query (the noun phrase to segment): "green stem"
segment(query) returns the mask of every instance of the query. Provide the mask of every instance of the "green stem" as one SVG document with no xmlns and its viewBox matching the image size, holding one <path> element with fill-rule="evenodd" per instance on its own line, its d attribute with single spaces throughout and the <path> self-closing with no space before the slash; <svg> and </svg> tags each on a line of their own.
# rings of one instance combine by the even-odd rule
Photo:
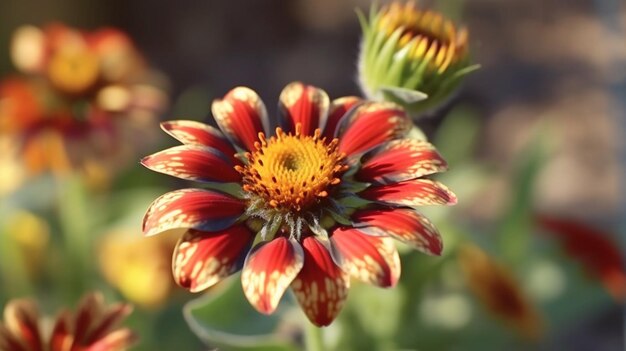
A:
<svg viewBox="0 0 626 351">
<path fill-rule="evenodd" d="M 82 179 L 78 176 L 74 176 L 61 182 L 57 188 L 58 200 L 59 218 L 66 251 L 66 264 L 69 268 L 66 273 L 66 281 L 69 285 L 66 289 L 67 298 L 71 301 L 78 299 L 84 292 L 88 285 L 90 278 L 92 250 L 91 243 L 92 245 L 91 237 L 94 233 L 90 230 L 91 224 L 91 217 L 93 214 L 90 210 L 85 187 Z"/>
<path fill-rule="evenodd" d="M 323 333 L 322 329 L 318 327 L 307 321 L 305 331 L 305 347 L 307 351 L 324 351 L 325 349 L 323 339 Z"/>
<path fill-rule="evenodd" d="M 32 283 L 28 274 L 29 273 L 25 267 L 27 258 L 23 254 L 14 240 L 10 236 L 6 228 L 0 225 L 0 276 L 2 279 L 2 285 L 5 290 L 6 296 L 1 296 L 2 298 L 18 296 L 25 296 L 31 294 L 33 290 Z M 8 218 L 8 215 L 3 217 Z"/>
</svg>

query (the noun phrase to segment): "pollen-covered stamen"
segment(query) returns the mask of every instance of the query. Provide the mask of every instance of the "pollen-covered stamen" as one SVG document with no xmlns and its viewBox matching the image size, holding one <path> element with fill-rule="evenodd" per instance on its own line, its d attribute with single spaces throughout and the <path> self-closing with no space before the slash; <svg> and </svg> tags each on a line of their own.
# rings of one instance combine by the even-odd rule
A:
<svg viewBox="0 0 626 351">
<path fill-rule="evenodd" d="M 267 140 L 263 133 L 259 133 L 259 141 L 255 142 L 256 152 L 246 154 L 249 163 L 245 166 L 235 166 L 236 170 L 242 174 L 244 191 L 263 199 L 267 206 L 279 210 L 299 212 L 308 209 L 330 194 L 334 186 L 340 183 L 340 174 L 349 168 L 343 161 L 346 156 L 338 151 L 338 140 L 334 139 L 329 142 L 321 136 L 321 129 L 316 129 L 313 136 L 301 134 L 301 124 L 296 124 L 295 133 L 286 133 L 280 128 L 276 128 L 276 135 Z"/>
</svg>

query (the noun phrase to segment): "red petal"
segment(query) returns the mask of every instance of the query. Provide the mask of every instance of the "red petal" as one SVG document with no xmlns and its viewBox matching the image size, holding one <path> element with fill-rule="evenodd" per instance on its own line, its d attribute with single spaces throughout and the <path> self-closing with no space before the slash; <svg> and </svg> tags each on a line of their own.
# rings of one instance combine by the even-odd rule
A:
<svg viewBox="0 0 626 351">
<path fill-rule="evenodd" d="M 103 314 L 103 315 L 99 320 L 97 326 L 90 330 L 88 335 L 87 340 L 95 341 L 104 337 L 108 334 L 122 321 L 132 312 L 133 308 L 130 304 L 122 303 L 117 303 L 108 308 Z"/>
<path fill-rule="evenodd" d="M 179 285 L 193 292 L 198 292 L 206 289 L 241 269 L 243 259 L 251 246 L 255 236 L 245 225 L 236 225 L 221 231 L 215 232 L 204 232 L 191 229 L 184 234 L 174 251 L 173 262 L 173 274 L 176 281 Z"/>
<path fill-rule="evenodd" d="M 264 314 L 270 314 L 276 309 L 283 294 L 302 267 L 303 263 L 303 254 L 302 249 L 296 241 L 287 239 L 283 237 L 279 237 L 259 245 L 251 252 L 246 260 L 241 277 L 244 294 L 255 309 Z"/>
<path fill-rule="evenodd" d="M 68 311 L 64 311 L 57 318 L 52 330 L 52 333 L 50 339 L 50 350 L 55 351 L 63 351 L 70 350 L 73 345 L 74 341 L 73 336 L 70 330 L 70 322 L 71 316 Z"/>
<path fill-rule="evenodd" d="M 327 326 L 334 320 L 340 311 L 348 294 L 349 284 L 349 276 L 339 267 L 334 262 L 326 246 L 313 237 L 308 237 L 303 240 L 304 256 L 304 266 L 294 281 L 291 286 L 300 305 L 310 321 L 317 326 Z"/>
<path fill-rule="evenodd" d="M 251 89 L 244 87 L 237 87 L 228 92 L 223 100 L 215 100 L 212 105 L 212 113 L 219 127 L 232 141 L 248 151 L 255 150 L 254 146 L 254 142 L 259 140 L 258 133 L 263 132 L 267 133 L 268 125 L 269 124 L 266 109 L 260 97 Z"/>
<path fill-rule="evenodd" d="M 79 304 L 74 321 L 73 339 L 74 343 L 82 345 L 87 344 L 87 332 L 97 321 L 103 311 L 102 310 L 104 303 L 104 297 L 99 293 L 89 293 L 82 298 Z"/>
<path fill-rule="evenodd" d="M 42 345 L 43 347 L 38 321 L 39 315 L 35 303 L 29 300 L 20 299 L 11 301 L 6 306 L 4 312 L 4 316 L 6 327 L 13 335 L 17 339 L 22 341 L 29 351 L 33 351 L 42 350 Z"/>
<path fill-rule="evenodd" d="M 325 91 L 313 86 L 305 85 L 299 82 L 295 82 L 286 86 L 281 93 L 279 99 L 279 109 L 281 112 L 285 131 L 290 132 L 294 131 L 297 124 L 301 124 L 301 132 L 305 135 L 313 135 L 316 128 L 324 128 L 328 114 L 329 104 L 329 98 Z"/>
<path fill-rule="evenodd" d="M 424 253 L 431 255 L 440 255 L 442 251 L 443 245 L 442 240 L 438 231 L 428 219 L 412 209 L 400 208 L 393 209 L 375 209 L 358 211 L 354 213 L 351 219 L 354 225 L 358 230 L 367 234 L 381 236 L 390 236 Z"/>
<path fill-rule="evenodd" d="M 399 279 L 401 267 L 398 253 L 392 239 L 385 237 L 377 237 L 363 234 L 358 230 L 354 228 L 337 228 L 332 233 L 331 240 L 340 253 L 342 258 L 342 264 L 345 271 L 349 272 L 351 276 L 367 283 L 383 287 L 394 287 Z"/>
<path fill-rule="evenodd" d="M 143 221 L 143 231 L 146 236 L 157 234 L 167 230 L 179 228 L 190 228 L 208 231 L 222 230 L 233 224 L 245 210 L 245 204 L 241 201 L 228 195 L 214 191 L 199 189 L 183 189 L 164 194 L 153 202 L 147 211 Z"/>
<path fill-rule="evenodd" d="M 175 121 L 169 121 L 161 123 L 161 128 L 167 133 L 184 144 L 189 145 L 200 145 L 213 148 L 218 150 L 231 159 L 233 161 L 237 160 L 233 156 L 236 152 L 231 144 L 223 135 L 220 131 L 213 127 L 200 122 L 184 120 L 177 120 Z"/>
<path fill-rule="evenodd" d="M 0 350 L 15 351 L 31 351 L 26 349 L 8 329 L 0 323 Z"/>
<path fill-rule="evenodd" d="M 626 297 L 626 273 L 624 270 L 624 260 L 618 244 L 612 239 L 613 235 L 599 230 L 577 221 L 572 220 L 555 218 L 546 216 L 539 216 L 537 218 L 539 225 L 549 231 L 560 240 L 568 253 L 583 264 L 589 272 L 597 277 L 602 281 L 606 288 L 616 300 L 623 301 Z"/>
<path fill-rule="evenodd" d="M 121 351 L 125 350 L 132 345 L 137 341 L 137 337 L 131 330 L 127 329 L 119 329 L 94 342 L 94 343 L 85 348 L 84 351 Z"/>
<path fill-rule="evenodd" d="M 418 178 L 427 175 L 447 170 L 447 164 L 439 154 L 433 145 L 425 141 L 412 139 L 401 139 L 389 142 L 367 154 L 361 160 L 362 166 L 356 175 L 357 179 L 365 182 L 392 183 Z"/>
<path fill-rule="evenodd" d="M 416 179 L 407 181 L 379 186 L 371 187 L 358 194 L 363 198 L 395 205 L 408 206 L 412 207 L 428 205 L 453 205 L 457 203 L 457 197 L 447 187 L 439 182 L 426 179 Z"/>
<path fill-rule="evenodd" d="M 410 130 L 412 126 L 412 122 L 401 107 L 392 103 L 382 102 L 368 102 L 356 107 L 346 118 L 343 118 L 338 128 L 340 141 L 339 146 L 340 151 L 350 155 L 366 151 L 385 142 L 405 136 Z"/>
<path fill-rule="evenodd" d="M 344 117 L 348 111 L 358 103 L 362 101 L 359 97 L 353 96 L 349 96 L 336 99 L 331 102 L 328 118 L 325 126 L 323 132 L 322 136 L 327 138 L 328 140 L 332 140 L 335 136 L 336 129 L 342 117 Z"/>
<path fill-rule="evenodd" d="M 480 248 L 471 244 L 463 244 L 459 247 L 458 254 L 459 266 L 464 276 L 468 287 L 489 312 L 514 328 L 524 337 L 533 340 L 538 340 L 544 332 L 544 323 L 543 319 L 532 302 L 525 294 L 515 276 L 510 272 L 508 268 L 490 256 Z"/>
<path fill-rule="evenodd" d="M 154 171 L 183 179 L 198 181 L 215 182 L 238 182 L 241 177 L 227 157 L 216 149 L 195 145 L 184 145 L 171 148 L 165 150 L 143 158 L 141 162 L 144 166 Z"/>
</svg>

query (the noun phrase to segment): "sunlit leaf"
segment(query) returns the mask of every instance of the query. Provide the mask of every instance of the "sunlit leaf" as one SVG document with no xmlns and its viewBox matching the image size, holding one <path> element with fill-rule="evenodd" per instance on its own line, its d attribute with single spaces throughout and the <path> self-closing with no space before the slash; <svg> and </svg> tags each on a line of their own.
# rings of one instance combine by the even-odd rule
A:
<svg viewBox="0 0 626 351">
<path fill-rule="evenodd" d="M 250 305 L 244 296 L 240 281 L 240 279 L 234 278 L 219 290 L 213 290 L 208 294 L 186 304 L 183 311 L 186 320 L 193 332 L 208 345 L 218 347 L 222 350 L 287 351 L 294 351 L 298 349 L 292 338 L 297 325 L 291 323 L 287 317 L 288 308 L 282 303 L 274 314 L 267 316 L 259 313 Z"/>
</svg>

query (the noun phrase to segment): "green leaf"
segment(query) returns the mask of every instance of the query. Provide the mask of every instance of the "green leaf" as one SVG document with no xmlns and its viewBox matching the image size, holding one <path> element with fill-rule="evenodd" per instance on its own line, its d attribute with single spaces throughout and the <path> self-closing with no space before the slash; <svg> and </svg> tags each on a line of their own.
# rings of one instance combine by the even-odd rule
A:
<svg viewBox="0 0 626 351">
<path fill-rule="evenodd" d="M 544 143 L 542 141 L 543 135 L 548 133 L 540 129 L 540 131 L 526 149 L 525 153 L 520 156 L 519 167 L 514 177 L 512 186 L 513 192 L 508 208 L 500 223 L 498 230 L 499 246 L 504 258 L 514 265 L 520 263 L 526 254 L 530 243 L 530 237 L 534 228 L 533 213 L 534 189 L 539 172 L 544 165 L 545 153 Z"/>
<path fill-rule="evenodd" d="M 286 331 L 293 328 L 286 326 L 290 323 L 296 324 L 288 319 L 288 308 L 283 300 L 275 313 L 269 316 L 264 315 L 254 310 L 244 296 L 239 277 L 238 275 L 219 291 L 214 291 L 204 296 L 187 303 L 183 309 L 184 316 L 192 331 L 203 341 L 209 345 L 218 347 L 222 350 L 287 351 L 294 351 L 298 349 L 288 333 L 282 334 L 276 331 L 279 327 Z"/>
</svg>

